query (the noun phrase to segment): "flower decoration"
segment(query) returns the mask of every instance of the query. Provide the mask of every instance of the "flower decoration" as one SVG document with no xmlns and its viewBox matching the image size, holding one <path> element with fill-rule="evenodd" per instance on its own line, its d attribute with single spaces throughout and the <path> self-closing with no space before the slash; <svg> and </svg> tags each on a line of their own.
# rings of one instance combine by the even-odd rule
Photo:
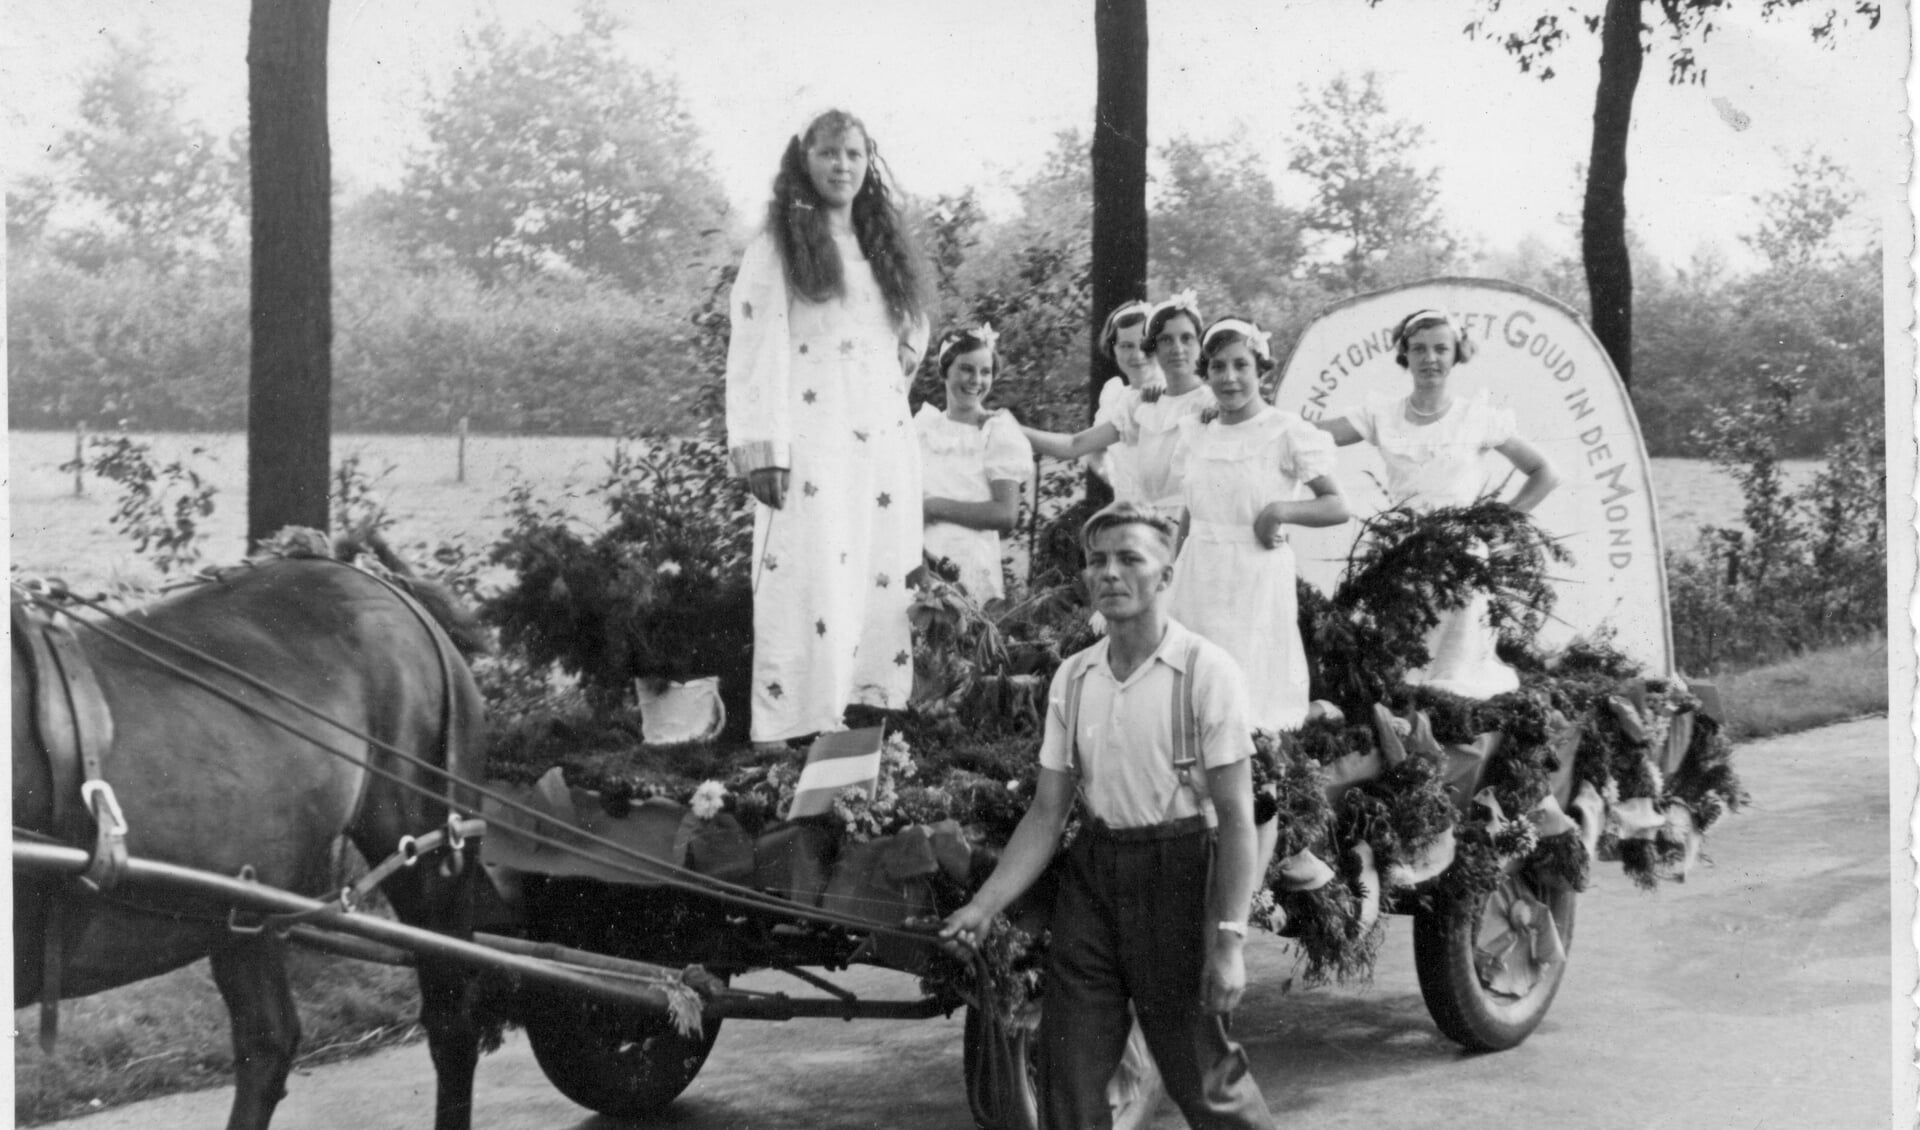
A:
<svg viewBox="0 0 1920 1130">
<path fill-rule="evenodd" d="M 1256 324 L 1238 318 L 1226 318 L 1218 321 L 1208 328 L 1203 339 L 1203 347 L 1218 333 L 1225 331 L 1239 332 L 1247 341 L 1252 352 L 1263 360 L 1272 361 L 1269 332 L 1260 330 Z"/>
<path fill-rule="evenodd" d="M 710 821 L 721 811 L 729 790 L 718 780 L 708 779 L 700 784 L 695 790 L 689 802 L 689 806 L 694 816 L 703 821 Z"/>
</svg>

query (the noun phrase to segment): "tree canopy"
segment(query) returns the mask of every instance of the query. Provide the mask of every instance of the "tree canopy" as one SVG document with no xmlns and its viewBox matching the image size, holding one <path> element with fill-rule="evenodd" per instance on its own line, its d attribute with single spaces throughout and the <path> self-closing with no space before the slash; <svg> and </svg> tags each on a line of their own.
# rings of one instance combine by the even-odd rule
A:
<svg viewBox="0 0 1920 1130">
<path fill-rule="evenodd" d="M 491 286 L 515 276 L 574 273 L 606 277 L 632 290 L 684 271 L 727 210 L 697 129 L 671 80 L 635 67 L 617 46 L 622 23 L 599 3 L 585 3 L 578 11 L 578 28 L 553 35 L 509 34 L 497 21 L 481 25 L 467 35 L 468 60 L 426 114 L 428 149 L 408 167 L 391 215 L 405 245 L 420 257 L 450 261 Z"/>
</svg>

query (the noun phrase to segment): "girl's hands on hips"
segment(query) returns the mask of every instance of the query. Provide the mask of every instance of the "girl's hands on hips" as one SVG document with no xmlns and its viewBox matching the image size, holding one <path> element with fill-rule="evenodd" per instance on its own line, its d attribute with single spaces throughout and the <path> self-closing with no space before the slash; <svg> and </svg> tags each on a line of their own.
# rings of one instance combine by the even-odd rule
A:
<svg viewBox="0 0 1920 1130">
<path fill-rule="evenodd" d="M 1265 506 L 1256 517 L 1253 524 L 1253 530 L 1257 541 L 1265 549 L 1275 549 L 1288 542 L 1284 528 L 1286 503 L 1276 502 Z"/>
</svg>

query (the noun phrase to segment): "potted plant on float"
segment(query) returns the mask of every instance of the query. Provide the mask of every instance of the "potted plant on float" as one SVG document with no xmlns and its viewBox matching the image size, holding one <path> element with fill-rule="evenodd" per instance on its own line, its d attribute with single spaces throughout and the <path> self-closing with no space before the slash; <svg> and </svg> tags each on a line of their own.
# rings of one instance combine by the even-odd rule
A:
<svg viewBox="0 0 1920 1130">
<path fill-rule="evenodd" d="M 637 700 L 648 741 L 743 736 L 752 635 L 752 601 L 748 567 L 752 515 L 745 487 L 728 474 L 725 451 L 716 439 L 699 438 L 627 441 L 616 448 L 605 476 L 586 493 L 602 503 L 608 520 L 597 532 L 562 506 L 535 499 L 524 485 L 508 494 L 513 523 L 492 550 L 491 560 L 513 573 L 512 583 L 484 603 L 483 616 L 499 629 L 501 645 L 536 666 L 553 666 L 578 679 L 587 701 L 601 721 Z"/>
</svg>

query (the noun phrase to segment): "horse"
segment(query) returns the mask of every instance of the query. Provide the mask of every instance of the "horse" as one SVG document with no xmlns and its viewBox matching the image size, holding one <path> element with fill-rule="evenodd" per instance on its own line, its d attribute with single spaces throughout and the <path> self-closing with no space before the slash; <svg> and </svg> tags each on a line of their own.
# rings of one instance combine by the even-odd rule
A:
<svg viewBox="0 0 1920 1130">
<path fill-rule="evenodd" d="M 110 713 L 112 738 L 97 767 L 125 812 L 127 854 L 234 877 L 247 869 L 261 883 L 311 897 L 335 892 L 342 837 L 371 862 L 387 858 L 403 838 L 445 827 L 450 809 L 477 812 L 455 782 L 480 780 L 484 717 L 472 675 L 437 616 L 390 581 L 344 562 L 318 556 L 270 558 L 215 573 L 120 620 L 90 616 L 72 629 Z M 16 871 L 13 914 L 15 1007 L 39 1002 L 50 979 L 57 997 L 79 997 L 155 976 L 206 957 L 231 1019 L 236 1074 L 229 1130 L 264 1130 L 282 1097 L 301 1031 L 285 971 L 285 941 L 272 929 L 236 929 L 227 906 L 211 895 L 143 895 L 125 885 L 98 890 L 75 879 Z M 93 825 L 61 804 L 46 742 L 36 726 L 35 691 L 60 676 L 36 671 L 16 614 L 12 671 L 12 777 L 15 836 L 60 837 L 87 847 Z M 437 1077 L 436 1130 L 468 1130 L 481 1031 L 470 1009 L 472 973 L 423 956 L 417 961 L 423 1023 Z M 381 885 L 401 922 L 470 938 L 478 862 L 470 842 L 457 853 L 401 869 Z M 337 727 L 293 708 L 290 699 L 313 708 Z M 45 962 L 51 923 L 58 966 Z"/>
</svg>

